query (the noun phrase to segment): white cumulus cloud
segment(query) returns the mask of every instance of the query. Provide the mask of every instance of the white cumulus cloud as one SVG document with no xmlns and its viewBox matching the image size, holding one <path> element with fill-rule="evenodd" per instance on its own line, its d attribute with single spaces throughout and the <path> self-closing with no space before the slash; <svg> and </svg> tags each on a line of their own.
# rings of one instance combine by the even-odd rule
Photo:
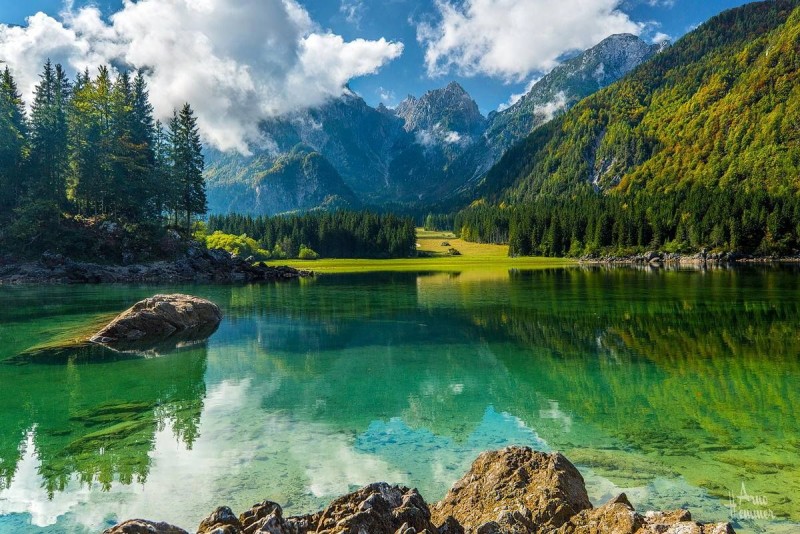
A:
<svg viewBox="0 0 800 534">
<path fill-rule="evenodd" d="M 439 20 L 420 23 L 417 27 L 417 38 L 425 48 L 425 61 L 429 75 L 442 75 L 452 71 L 465 75 L 486 75 L 520 82 L 532 73 L 549 71 L 558 64 L 559 59 L 565 52 L 587 49 L 612 34 L 625 33 L 641 34 L 646 25 L 634 21 L 620 9 L 624 0 L 462 0 L 436 0 Z"/>
<path fill-rule="evenodd" d="M 345 41 L 341 36 L 320 29 L 297 0 L 126 0 L 122 8 L 106 21 L 97 8 L 66 9 L 56 18 L 41 12 L 30 17 L 24 27 L 0 25 L 0 59 L 8 64 L 29 101 L 45 59 L 49 58 L 73 72 L 106 64 L 123 68 L 144 69 L 149 79 L 151 96 L 157 115 L 162 119 L 168 117 L 173 109 L 188 101 L 195 108 L 200 126 L 207 141 L 218 149 L 247 152 L 250 143 L 258 139 L 258 124 L 261 119 L 317 105 L 332 97 L 341 96 L 349 79 L 377 72 L 384 65 L 402 54 L 404 44 L 383 39 Z"/>
</svg>

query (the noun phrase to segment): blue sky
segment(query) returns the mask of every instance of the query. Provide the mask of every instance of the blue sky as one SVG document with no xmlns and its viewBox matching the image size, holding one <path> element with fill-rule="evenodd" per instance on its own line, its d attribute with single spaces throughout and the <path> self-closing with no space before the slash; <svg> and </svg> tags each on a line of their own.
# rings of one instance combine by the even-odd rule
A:
<svg viewBox="0 0 800 534">
<path fill-rule="evenodd" d="M 372 106 L 382 102 L 392 107 L 409 94 L 418 95 L 456 80 L 464 86 L 486 115 L 525 90 L 528 85 L 570 53 L 591 47 L 612 33 L 633 32 L 650 41 L 665 37 L 675 40 L 719 12 L 746 3 L 740 0 L 140 0 L 126 4 L 119 0 L 30 0 L 22 1 L 0 0 L 0 60 L 11 68 L 25 97 L 29 99 L 46 58 L 64 64 L 70 72 L 98 67 L 101 63 L 147 69 L 156 115 L 166 119 L 174 108 L 189 100 L 197 111 L 206 140 L 219 149 L 247 152 L 252 143 L 260 142 L 258 124 L 263 118 L 321 104 L 325 99 L 340 95 L 346 83 Z"/>
<path fill-rule="evenodd" d="M 481 74 L 465 76 L 458 72 L 429 76 L 425 68 L 423 47 L 417 41 L 416 23 L 437 17 L 432 0 L 367 0 L 344 5 L 334 0 L 299 0 L 316 23 L 350 40 L 358 38 L 373 39 L 384 38 L 402 42 L 405 46 L 402 56 L 384 66 L 378 74 L 355 79 L 349 84 L 371 104 L 377 105 L 382 95 L 388 105 L 395 104 L 407 94 L 418 95 L 429 89 L 444 85 L 451 79 L 459 81 L 478 102 L 482 111 L 486 113 L 496 108 L 513 94 L 524 90 L 526 81 L 500 79 Z M 655 23 L 643 33 L 643 38 L 652 38 L 655 32 L 661 32 L 675 39 L 722 10 L 746 3 L 738 0 L 678 0 L 667 2 L 629 0 L 620 6 L 636 22 Z M 0 2 L 0 23 L 25 25 L 25 18 L 39 11 L 56 16 L 63 6 L 62 0 L 28 0 L 24 2 Z M 122 6 L 121 0 L 93 0 L 92 4 L 98 6 L 107 16 Z M 532 32 L 537 24 L 531 22 Z"/>
</svg>

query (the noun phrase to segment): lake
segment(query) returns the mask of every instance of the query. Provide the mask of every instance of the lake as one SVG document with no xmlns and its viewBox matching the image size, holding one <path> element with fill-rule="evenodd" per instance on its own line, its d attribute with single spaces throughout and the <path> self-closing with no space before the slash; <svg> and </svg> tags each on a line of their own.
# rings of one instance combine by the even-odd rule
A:
<svg viewBox="0 0 800 534">
<path fill-rule="evenodd" d="M 132 516 L 163 520 L 191 529 L 218 505 L 229 505 L 238 513 L 264 498 L 280 502 L 288 514 L 314 511 L 341 494 L 378 480 L 418 487 L 430 504 L 441 498 L 481 451 L 517 444 L 564 453 L 584 474 L 592 501 L 598 505 L 624 490 L 638 510 L 689 507 L 698 520 L 734 520 L 738 532 L 797 533 L 800 525 L 800 273 L 796 268 L 763 266 L 703 271 L 576 267 L 535 271 L 334 275 L 278 285 L 161 287 L 134 286 L 0 287 L 0 532 L 95 532 Z M 35 346 L 74 336 L 147 296 L 176 290 L 211 299 L 223 308 L 226 318 L 209 341 L 161 353 L 122 355 L 86 348 L 25 352 Z"/>
</svg>

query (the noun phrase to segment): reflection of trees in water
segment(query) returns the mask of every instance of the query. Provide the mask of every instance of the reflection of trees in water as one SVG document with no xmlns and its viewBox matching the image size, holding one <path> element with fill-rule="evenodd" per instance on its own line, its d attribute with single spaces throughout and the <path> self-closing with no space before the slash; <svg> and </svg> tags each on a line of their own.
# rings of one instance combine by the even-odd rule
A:
<svg viewBox="0 0 800 534">
<path fill-rule="evenodd" d="M 391 396 L 398 389 L 393 406 L 408 406 L 408 388 L 425 381 L 430 389 L 450 387 L 445 377 L 474 375 L 483 380 L 497 379 L 496 369 L 510 370 L 514 385 L 504 399 L 513 406 L 523 391 L 539 391 L 560 401 L 570 400 L 573 408 L 631 438 L 630 423 L 637 415 L 618 412 L 615 407 L 620 399 L 642 405 L 643 426 L 673 428 L 677 417 L 693 432 L 698 425 L 715 439 L 731 443 L 770 419 L 777 425 L 799 411 L 797 394 L 787 391 L 791 374 L 798 374 L 800 339 L 793 326 L 800 314 L 800 303 L 794 299 L 775 300 L 783 289 L 796 289 L 795 277 L 783 271 L 763 268 L 756 278 L 741 269 L 708 273 L 679 271 L 660 273 L 622 269 L 555 269 L 512 273 L 510 281 L 449 275 L 384 274 L 379 277 L 334 277 L 316 280 L 305 297 L 284 289 L 234 288 L 231 300 L 256 305 L 261 313 L 227 326 L 239 336 L 262 328 L 260 346 L 293 384 L 285 405 L 307 405 L 299 396 L 308 387 L 308 402 L 328 396 L 343 395 L 342 404 L 362 402 L 349 392 L 363 390 L 378 382 L 375 395 Z M 522 353 L 492 347 L 513 338 Z M 372 357 L 379 372 L 363 381 Z M 341 358 L 330 356 L 326 351 L 347 351 Z M 394 380 L 407 388 L 385 387 Z M 352 351 L 369 351 L 356 358 Z M 452 401 L 463 407 L 464 397 Z M 458 347 L 447 352 L 442 346 Z M 370 400 L 364 400 L 366 414 Z M 698 413 L 699 401 L 705 409 Z"/>
<path fill-rule="evenodd" d="M 73 477 L 86 484 L 96 482 L 108 490 L 116 479 L 122 484 L 143 483 L 148 475 L 155 433 L 169 425 L 178 439 L 190 448 L 196 438 L 205 394 L 206 346 L 198 345 L 165 357 L 143 359 L 130 357 L 97 363 L 86 351 L 95 352 L 93 346 L 74 349 L 68 359 L 62 359 L 62 365 L 55 365 L 46 353 L 39 354 L 40 362 L 22 366 L 6 364 L 0 366 L 0 382 L 15 382 L 14 394 L 0 397 L 3 428 L 14 430 L 0 436 L 0 474 L 2 487 L 7 487 L 13 479 L 20 457 L 24 452 L 28 432 L 33 432 L 33 442 L 40 465 L 39 471 L 48 494 L 63 490 Z"/>
<path fill-rule="evenodd" d="M 321 300 L 270 303 L 264 311 L 288 307 L 292 319 L 278 324 L 271 318 L 261 322 L 269 327 L 261 344 L 264 359 L 279 387 L 262 402 L 270 409 L 283 409 L 352 432 L 361 432 L 372 420 L 401 416 L 409 425 L 464 440 L 490 404 L 545 432 L 556 448 L 614 446 L 658 457 L 655 461 L 720 495 L 727 491 L 726 483 L 770 472 L 781 485 L 800 495 L 799 435 L 795 422 L 800 411 L 800 397 L 793 386 L 800 373 L 800 339 L 794 326 L 800 314 L 800 302 L 787 296 L 797 289 L 794 275 L 769 269 L 753 277 L 746 271 L 695 272 L 573 269 L 512 273 L 511 282 L 449 275 L 396 277 L 386 292 L 354 289 L 343 280 L 327 283 Z M 552 401 L 565 418 L 574 420 L 572 434 L 559 434 L 555 421 L 545 421 L 542 413 L 554 413 Z M 348 293 L 347 313 L 338 314 L 335 299 Z M 587 461 L 607 464 L 609 458 L 583 453 Z M 779 508 L 788 513 L 792 501 Z"/>
</svg>

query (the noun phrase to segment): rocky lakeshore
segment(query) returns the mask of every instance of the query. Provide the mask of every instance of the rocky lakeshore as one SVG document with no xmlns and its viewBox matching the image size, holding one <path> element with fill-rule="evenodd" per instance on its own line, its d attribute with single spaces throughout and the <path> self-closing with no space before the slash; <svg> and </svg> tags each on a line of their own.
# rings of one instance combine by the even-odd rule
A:
<svg viewBox="0 0 800 534">
<path fill-rule="evenodd" d="M 234 256 L 223 250 L 209 250 L 192 246 L 183 257 L 174 261 L 163 261 L 143 264 L 121 265 L 106 265 L 74 261 L 61 255 L 44 253 L 39 261 L 22 263 L 0 257 L 0 284 L 89 284 L 112 283 L 190 283 L 197 282 L 234 283 L 287 280 L 313 276 L 312 272 L 299 270 L 283 266 L 271 266 L 262 262 L 258 263 Z"/>
<path fill-rule="evenodd" d="M 695 265 L 722 266 L 738 264 L 767 263 L 793 263 L 800 262 L 800 256 L 789 256 L 785 257 L 744 255 L 733 252 L 726 252 L 712 253 L 705 251 L 694 254 L 685 254 L 650 251 L 642 254 L 628 255 L 582 256 L 578 261 L 583 264 L 612 265 L 616 264 L 623 265 Z"/>
<path fill-rule="evenodd" d="M 237 517 L 229 507 L 219 507 L 199 524 L 196 533 L 203 534 L 544 534 L 732 534 L 734 530 L 729 523 L 704 524 L 694 521 L 687 510 L 638 513 L 623 494 L 596 508 L 590 503 L 582 476 L 566 458 L 558 453 L 546 454 L 522 447 L 511 447 L 499 451 L 482 453 L 475 461 L 465 476 L 455 483 L 443 500 L 429 507 L 417 490 L 383 483 L 375 483 L 333 501 L 323 510 L 310 515 L 285 517 L 278 503 L 263 501 Z M 103 534 L 187 534 L 187 530 L 165 523 L 136 519 L 108 528 Z"/>
</svg>

